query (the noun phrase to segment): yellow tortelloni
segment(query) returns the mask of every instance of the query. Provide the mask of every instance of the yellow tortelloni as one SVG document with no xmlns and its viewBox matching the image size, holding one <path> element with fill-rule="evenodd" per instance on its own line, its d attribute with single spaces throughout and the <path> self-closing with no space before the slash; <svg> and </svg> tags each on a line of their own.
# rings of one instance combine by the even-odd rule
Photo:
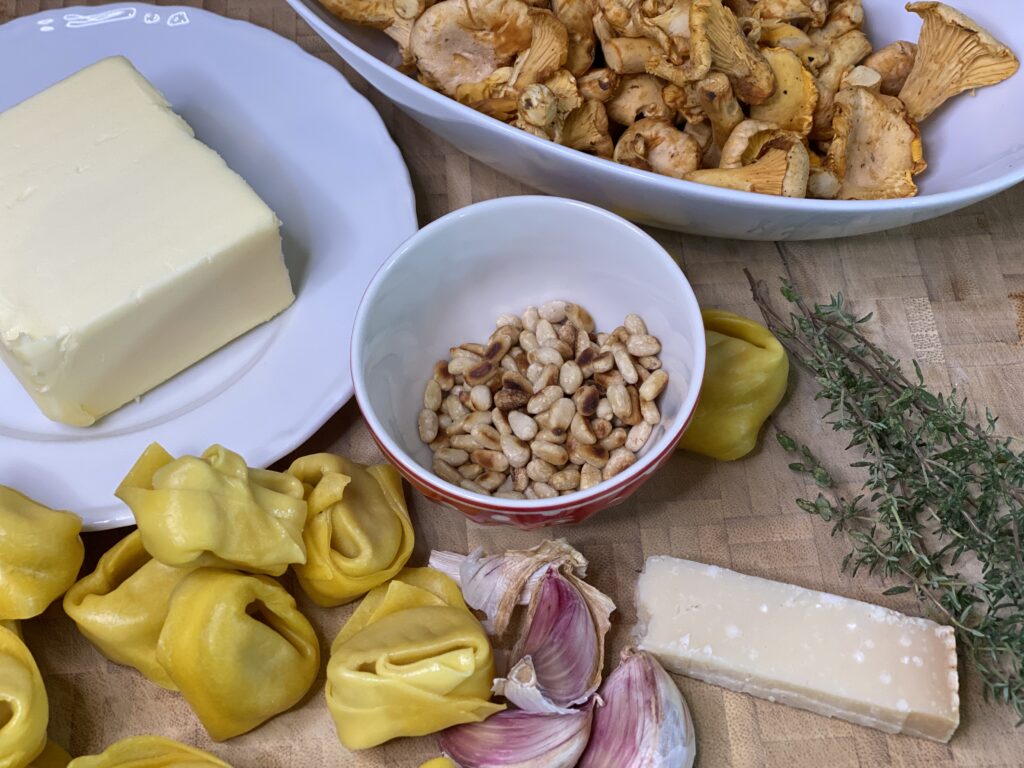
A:
<svg viewBox="0 0 1024 768">
<path fill-rule="evenodd" d="M 298 703 L 312 685 L 319 669 L 319 645 L 314 629 L 296 607 L 295 601 L 280 584 L 270 578 L 214 569 L 198 569 L 185 578 L 175 591 L 157 645 L 157 658 L 213 739 L 220 741 L 239 736 Z"/>
<path fill-rule="evenodd" d="M 71 756 L 61 747 L 52 741 L 48 741 L 44 749 L 30 764 L 30 768 L 66 768 L 69 764 L 71 760 Z"/>
<path fill-rule="evenodd" d="M 301 482 L 292 475 L 248 467 L 242 457 L 220 446 L 212 446 L 200 457 L 186 456 L 175 459 L 156 443 L 149 446 L 115 492 L 134 513 L 146 550 L 163 564 L 227 567 L 250 572 L 281 576 L 290 564 L 306 562 L 302 537 L 307 511 Z"/>
<path fill-rule="evenodd" d="M 340 632 L 333 645 L 327 671 L 326 696 L 341 742 L 351 750 L 376 746 L 396 737 L 426 735 L 460 723 L 478 722 L 505 708 L 489 701 L 494 670 L 491 647 L 483 628 L 465 605 L 454 581 L 432 569 L 404 569 L 394 580 L 371 591 Z"/>
<path fill-rule="evenodd" d="M 293 566 L 299 581 L 308 596 L 319 606 L 332 607 L 347 603 L 390 579 L 403 568 L 412 552 L 415 537 L 403 495 L 401 476 L 388 464 L 365 467 L 333 454 L 322 453 L 301 458 L 295 461 L 287 471 L 303 482 L 310 515 L 303 534 L 307 557 L 306 563 Z"/>
<path fill-rule="evenodd" d="M 167 566 L 152 558 L 144 549 L 141 534 L 136 530 L 117 543 L 101 557 L 94 572 L 81 579 L 66 593 L 63 603 L 64 610 L 75 622 L 82 634 L 112 661 L 134 667 L 156 684 L 172 690 L 177 688 L 156 658 L 157 642 L 167 614 L 173 589 L 195 568 Z"/>
<path fill-rule="evenodd" d="M 26 768 L 43 750 L 47 742 L 46 732 L 49 714 L 47 694 L 37 666 L 27 647 L 13 632 L 0 627 L 0 768 Z"/>
<path fill-rule="evenodd" d="M 52 510 L 5 486 L 0 486 L 0 620 L 27 619 L 39 615 L 75 581 L 84 558 L 84 547 L 79 535 L 82 525 L 80 518 L 69 512 Z"/>
<path fill-rule="evenodd" d="M 232 768 L 229 764 L 206 752 L 165 738 L 154 736 L 140 736 L 125 739 L 115 743 L 98 755 L 79 757 L 72 761 L 66 768 Z"/>
</svg>

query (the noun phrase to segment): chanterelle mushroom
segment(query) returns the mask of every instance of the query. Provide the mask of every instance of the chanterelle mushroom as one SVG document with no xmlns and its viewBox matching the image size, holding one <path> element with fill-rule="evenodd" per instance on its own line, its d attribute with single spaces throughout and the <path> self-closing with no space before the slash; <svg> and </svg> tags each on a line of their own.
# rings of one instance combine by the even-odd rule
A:
<svg viewBox="0 0 1024 768">
<path fill-rule="evenodd" d="M 565 25 L 548 10 L 531 8 L 529 14 L 532 26 L 530 46 L 517 57 L 508 86 L 518 92 L 529 85 L 547 80 L 566 63 L 569 49 L 568 33 Z"/>
<path fill-rule="evenodd" d="M 427 4 L 426 0 L 323 0 L 324 7 L 338 17 L 355 23 L 380 29 L 399 44 L 404 66 L 414 63 L 410 49 L 410 40 L 413 21 L 424 11 Z"/>
<path fill-rule="evenodd" d="M 835 174 L 840 183 L 838 199 L 887 199 L 913 196 L 918 191 L 912 177 L 926 170 L 919 129 L 899 99 L 874 93 L 860 86 L 841 90 L 835 100 L 834 136 L 826 160 L 826 167 Z"/>
<path fill-rule="evenodd" d="M 595 34 L 592 20 L 595 10 L 593 0 L 551 0 L 551 11 L 567 27 L 569 46 L 566 68 L 576 77 L 580 77 L 590 69 L 594 61 L 596 45 Z"/>
<path fill-rule="evenodd" d="M 999 83 L 1014 74 L 1019 69 L 1019 61 L 1012 51 L 966 15 L 940 2 L 910 2 L 906 8 L 922 17 L 923 21 L 915 63 L 899 95 L 912 118 L 917 121 L 923 120 L 948 99 L 964 91 Z"/>
<path fill-rule="evenodd" d="M 763 20 L 772 20 L 807 23 L 813 27 L 820 27 L 824 24 L 828 14 L 829 6 L 828 0 L 759 0 L 753 8 L 753 17 Z"/>
<path fill-rule="evenodd" d="M 727 77 L 722 72 L 712 72 L 697 84 L 697 91 L 700 103 L 711 125 L 714 145 L 719 149 L 723 147 L 734 130 L 745 118 L 742 108 L 735 97 Z"/>
<path fill-rule="evenodd" d="M 606 104 L 608 117 L 618 125 L 628 126 L 643 118 L 655 118 L 667 120 L 673 116 L 663 97 L 662 83 L 656 78 L 650 75 L 628 75 L 622 77 L 618 91 Z"/>
<path fill-rule="evenodd" d="M 563 129 L 569 115 L 582 105 L 574 77 L 566 70 L 561 70 L 544 83 L 534 83 L 525 87 L 520 94 L 517 103 L 517 115 L 513 125 L 537 136 L 561 143 L 563 136 Z"/>
<path fill-rule="evenodd" d="M 594 100 L 586 100 L 582 105 L 569 114 L 562 129 L 561 142 L 565 146 L 608 159 L 612 159 L 614 147 L 609 131 L 609 124 L 604 103 Z"/>
<path fill-rule="evenodd" d="M 795 131 L 805 136 L 809 134 L 812 127 L 814 114 L 818 101 L 818 89 L 813 75 L 803 65 L 796 53 L 784 48 L 766 48 L 762 52 L 774 72 L 776 83 L 775 93 L 762 104 L 751 107 L 750 115 L 752 119 L 773 122 L 783 129 Z"/>
<path fill-rule="evenodd" d="M 829 50 L 830 59 L 827 65 L 823 67 L 816 81 L 819 97 L 814 116 L 811 139 L 826 140 L 832 137 L 832 121 L 834 110 L 834 98 L 839 89 L 843 75 L 855 66 L 872 51 L 871 43 L 861 31 L 854 29 L 831 43 Z"/>
<path fill-rule="evenodd" d="M 918 46 L 907 41 L 897 41 L 874 52 L 864 60 L 864 64 L 878 72 L 881 77 L 881 93 L 886 95 L 897 96 L 904 85 L 914 64 Z"/>
<path fill-rule="evenodd" d="M 864 20 L 864 13 L 861 0 L 840 0 L 834 2 L 829 12 L 827 20 L 822 29 L 813 29 L 809 31 L 810 38 L 818 45 L 827 46 L 833 41 L 853 30 L 861 30 Z"/>
<path fill-rule="evenodd" d="M 618 74 L 609 68 L 596 68 L 577 78 L 577 82 L 580 93 L 584 99 L 605 102 L 609 100 L 617 93 L 621 79 Z"/>
<path fill-rule="evenodd" d="M 687 79 L 696 80 L 704 78 L 712 68 L 725 73 L 729 78 L 737 98 L 748 104 L 761 104 L 771 96 L 775 88 L 774 76 L 771 68 L 760 52 L 748 39 L 732 11 L 722 5 L 721 0 L 693 0 L 690 12 L 690 59 L 685 68 Z"/>
<path fill-rule="evenodd" d="M 725 169 L 739 168 L 749 164 L 759 157 L 761 148 L 767 140 L 775 137 L 779 129 L 778 124 L 753 120 L 745 120 L 737 126 L 723 146 L 720 160 L 719 167 Z"/>
<path fill-rule="evenodd" d="M 529 13 L 529 6 L 519 0 L 442 0 L 425 11 L 413 25 L 410 47 L 424 83 L 454 97 L 460 85 L 484 80 L 499 68 L 510 65 L 515 57 L 530 46 L 533 25 Z"/>
<path fill-rule="evenodd" d="M 623 133 L 615 147 L 613 160 L 623 164 L 680 179 L 700 167 L 702 151 L 697 141 L 665 120 L 646 118 L 634 123 Z"/>
<path fill-rule="evenodd" d="M 812 42 L 806 32 L 791 24 L 780 22 L 762 22 L 760 44 L 765 47 L 787 48 L 799 56 L 804 67 L 816 75 L 824 65 L 828 62 L 829 56 L 827 49 Z"/>
<path fill-rule="evenodd" d="M 793 132 L 781 132 L 779 136 L 763 145 L 758 159 L 750 164 L 739 168 L 698 170 L 686 175 L 686 180 L 737 190 L 793 197 L 805 197 L 809 175 L 809 153 L 801 138 Z"/>
</svg>

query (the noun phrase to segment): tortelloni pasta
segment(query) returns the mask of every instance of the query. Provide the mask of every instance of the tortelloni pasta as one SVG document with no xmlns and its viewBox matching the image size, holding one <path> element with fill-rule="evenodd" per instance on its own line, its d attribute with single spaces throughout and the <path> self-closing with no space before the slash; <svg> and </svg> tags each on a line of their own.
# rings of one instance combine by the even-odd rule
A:
<svg viewBox="0 0 1024 768">
<path fill-rule="evenodd" d="M 319 645 L 314 629 L 297 608 L 294 600 L 279 583 L 269 578 L 215 569 L 199 569 L 183 580 L 174 593 L 157 645 L 157 657 L 212 738 L 219 741 L 241 735 L 296 704 L 312 686 L 319 668 Z"/>
<path fill-rule="evenodd" d="M 79 757 L 72 761 L 66 768 L 232 768 L 229 764 L 206 752 L 165 738 L 154 736 L 139 736 L 125 739 L 115 743 L 98 755 Z"/>
<path fill-rule="evenodd" d="M 79 535 L 82 525 L 80 518 L 69 512 L 52 510 L 5 486 L 0 485 L 0 619 L 28 619 L 40 614 L 74 582 L 84 558 L 84 547 Z"/>
<path fill-rule="evenodd" d="M 69 764 L 71 760 L 71 756 L 61 747 L 52 741 L 48 741 L 42 752 L 30 763 L 30 768 L 66 768 Z"/>
<path fill-rule="evenodd" d="M 174 566 L 214 566 L 279 576 L 292 564 L 305 562 L 305 550 L 302 538 L 307 512 L 301 481 L 291 475 L 248 467 L 242 457 L 220 446 L 212 446 L 201 457 L 187 456 L 175 459 L 156 443 L 148 447 L 115 492 L 133 511 L 146 549 L 160 562 Z"/>
<path fill-rule="evenodd" d="M 310 515 L 303 533 L 307 557 L 306 563 L 293 566 L 299 581 L 308 596 L 320 606 L 331 607 L 347 603 L 390 579 L 404 567 L 413 550 L 414 534 L 403 495 L 401 477 L 395 469 L 387 464 L 365 467 L 333 454 L 322 453 L 301 458 L 295 461 L 287 471 L 303 482 Z"/>
<path fill-rule="evenodd" d="M 63 608 L 82 632 L 109 660 L 134 667 L 157 685 L 174 690 L 176 686 L 156 658 L 157 642 L 167 614 L 173 589 L 195 568 L 167 566 L 152 558 L 145 550 L 140 533 L 135 531 L 117 543 L 101 557 L 94 572 L 81 579 L 65 594 Z"/>
<path fill-rule="evenodd" d="M 456 724 L 481 721 L 505 707 L 489 701 L 494 670 L 492 651 L 484 629 L 467 608 L 454 582 L 436 570 L 411 568 L 404 570 L 392 581 L 371 591 L 338 635 L 334 643 L 327 671 L 326 696 L 341 742 L 350 749 L 369 748 L 398 737 L 430 734 Z"/>
<path fill-rule="evenodd" d="M 47 741 L 46 731 L 49 717 L 47 694 L 37 666 L 31 654 L 20 638 L 7 629 L 0 628 L 0 768 L 26 768 L 43 750 Z"/>
</svg>

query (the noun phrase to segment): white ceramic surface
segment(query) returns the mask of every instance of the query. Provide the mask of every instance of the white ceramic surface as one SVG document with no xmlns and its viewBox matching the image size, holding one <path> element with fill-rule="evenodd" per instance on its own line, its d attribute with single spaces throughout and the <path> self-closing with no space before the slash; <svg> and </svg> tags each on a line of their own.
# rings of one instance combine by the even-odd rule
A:
<svg viewBox="0 0 1024 768">
<path fill-rule="evenodd" d="M 636 464 L 609 482 L 564 498 L 551 515 L 614 500 L 618 491 L 652 470 L 652 462 L 677 441 L 695 406 L 704 371 L 705 343 L 700 311 L 692 289 L 676 263 L 658 243 L 640 229 L 603 209 L 562 198 L 519 196 L 494 200 L 460 209 L 428 225 L 403 244 L 372 281 L 357 312 L 352 343 L 352 366 L 357 400 L 374 436 L 418 486 L 442 486 L 445 494 L 470 506 L 483 501 L 499 505 L 506 516 L 552 508 L 551 500 L 522 501 L 486 498 L 444 482 L 430 471 L 431 451 L 418 438 L 417 423 L 424 387 L 437 360 L 447 359 L 450 346 L 467 341 L 485 341 L 494 329 L 498 314 L 516 313 L 554 298 L 575 301 L 592 313 L 598 330 L 611 331 L 631 312 L 639 313 L 662 343 L 662 362 L 671 379 L 659 402 L 663 417 Z"/>
<path fill-rule="evenodd" d="M 1024 111 L 1024 72 L 998 86 L 957 98 L 924 124 L 925 156 L 931 167 L 918 179 L 922 192 L 918 198 L 894 201 L 830 201 L 794 200 L 719 189 L 668 178 L 587 156 L 530 135 L 481 114 L 419 84 L 392 67 L 398 59 L 396 46 L 381 32 L 348 24 L 335 18 L 314 0 L 287 0 L 291 5 L 350 65 L 406 113 L 474 157 L 519 180 L 544 191 L 595 203 L 636 221 L 698 234 L 756 240 L 821 239 L 875 232 L 944 215 L 1001 191 L 1024 179 L 1024 136 L 1019 117 Z M 1024 3 L 1019 0 L 953 0 L 953 4 L 993 31 L 1020 56 L 1024 55 Z M 920 23 L 918 16 L 905 12 L 903 0 L 864 0 L 868 36 L 878 48 L 897 39 L 917 40 Z"/>
<path fill-rule="evenodd" d="M 356 306 L 371 277 L 394 248 L 416 229 L 414 202 L 407 171 L 376 112 L 334 69 L 310 56 L 293 43 L 255 26 L 190 8 L 122 4 L 100 8 L 71 8 L 22 18 L 0 26 L 0 110 L 5 109 L 102 57 L 123 53 L 150 79 L 203 139 L 254 187 L 281 218 L 285 251 L 297 300 L 286 312 L 91 427 L 81 430 L 47 421 L 4 365 L 0 365 L 0 480 L 49 505 L 72 510 L 84 517 L 88 529 L 131 524 L 131 513 L 113 497 L 114 489 L 148 442 L 159 441 L 174 454 L 200 451 L 215 441 L 242 453 L 253 465 L 264 466 L 292 450 L 315 430 L 353 394 L 347 349 Z"/>
</svg>

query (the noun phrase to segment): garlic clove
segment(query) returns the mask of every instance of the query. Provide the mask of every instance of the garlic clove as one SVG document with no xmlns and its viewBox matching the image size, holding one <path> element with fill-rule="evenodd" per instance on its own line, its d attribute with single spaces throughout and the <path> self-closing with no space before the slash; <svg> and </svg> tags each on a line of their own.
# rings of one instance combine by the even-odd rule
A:
<svg viewBox="0 0 1024 768">
<path fill-rule="evenodd" d="M 443 731 L 439 736 L 439 745 L 443 753 L 462 768 L 572 768 L 576 764 L 587 745 L 593 717 L 593 702 L 588 707 L 565 714 L 544 714 L 530 713 L 519 710 L 507 710 L 494 715 L 482 722 L 456 726 Z"/>
<path fill-rule="evenodd" d="M 696 755 L 696 741 L 692 722 L 687 705 L 675 683 L 654 657 L 646 652 L 626 648 L 618 665 L 600 689 L 599 697 L 604 704 L 596 710 L 589 743 L 577 766 L 583 768 L 692 768 Z"/>
<path fill-rule="evenodd" d="M 610 627 L 609 615 L 615 608 L 614 603 L 605 595 L 574 576 L 548 566 L 531 600 L 526 621 L 526 627 L 511 655 L 512 667 L 507 677 L 495 679 L 494 691 L 521 709 L 537 713 L 568 713 L 572 707 L 586 702 L 600 685 L 604 651 L 604 639 Z"/>
<path fill-rule="evenodd" d="M 467 556 L 445 551 L 435 551 L 430 554 L 429 566 L 445 573 L 459 583 L 466 601 L 472 608 L 483 611 L 488 619 L 482 623 L 490 634 L 501 636 L 507 628 L 517 604 L 528 604 L 546 566 L 555 565 L 569 571 L 581 578 L 585 577 L 588 561 L 563 539 L 542 542 L 539 546 L 524 550 L 512 550 L 499 554 L 485 556 L 481 547 Z"/>
</svg>

